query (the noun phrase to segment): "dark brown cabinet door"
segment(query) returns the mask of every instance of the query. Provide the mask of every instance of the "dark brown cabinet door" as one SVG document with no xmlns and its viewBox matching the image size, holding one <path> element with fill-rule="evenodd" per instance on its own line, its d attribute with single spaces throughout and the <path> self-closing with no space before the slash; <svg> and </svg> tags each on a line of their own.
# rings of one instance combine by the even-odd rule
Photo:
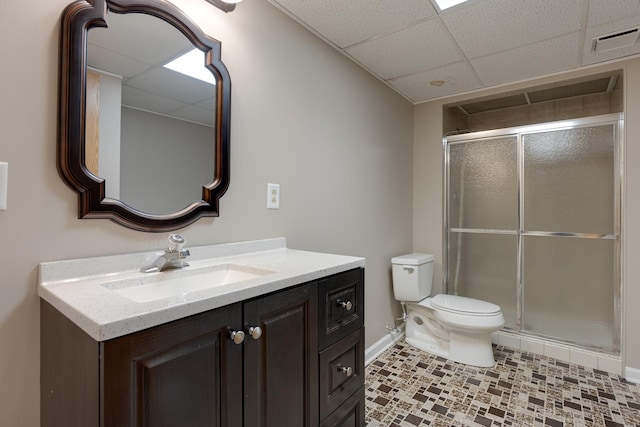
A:
<svg viewBox="0 0 640 427">
<path fill-rule="evenodd" d="M 318 354 L 317 339 L 318 335 L 317 284 L 312 283 L 284 291 L 245 303 L 244 308 L 244 321 L 246 337 L 244 345 L 244 359 L 245 363 L 244 380 L 244 426 L 249 427 L 310 427 L 318 425 Z M 252 327 L 261 327 L 261 336 L 255 340 L 247 331 Z"/>
<path fill-rule="evenodd" d="M 103 371 L 102 418 L 104 427 L 185 427 L 236 427 L 242 425 L 242 345 L 235 344 L 228 336 L 229 330 L 241 327 L 242 315 L 241 303 L 225 307 L 102 343 Z"/>
<path fill-rule="evenodd" d="M 320 424 L 320 427 L 365 427 L 365 405 L 364 388 L 361 388 L 344 402 L 344 403 Z"/>
</svg>

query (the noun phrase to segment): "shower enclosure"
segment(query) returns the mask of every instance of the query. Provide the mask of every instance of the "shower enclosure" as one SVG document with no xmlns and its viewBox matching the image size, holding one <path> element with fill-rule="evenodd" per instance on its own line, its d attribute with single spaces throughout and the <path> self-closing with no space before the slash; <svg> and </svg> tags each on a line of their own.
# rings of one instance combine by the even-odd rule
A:
<svg viewBox="0 0 640 427">
<path fill-rule="evenodd" d="M 502 306 L 507 330 L 615 354 L 620 352 L 620 261 L 622 114 L 612 114 L 581 119 L 452 136 L 444 138 L 445 184 L 444 266 L 443 271 L 444 286 L 448 293 L 486 300 Z"/>
</svg>

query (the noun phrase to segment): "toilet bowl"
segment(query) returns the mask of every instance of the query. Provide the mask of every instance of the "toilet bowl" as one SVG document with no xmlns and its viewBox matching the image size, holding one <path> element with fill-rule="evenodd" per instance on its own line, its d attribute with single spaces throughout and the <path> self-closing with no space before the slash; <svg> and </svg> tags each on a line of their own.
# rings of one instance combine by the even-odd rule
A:
<svg viewBox="0 0 640 427">
<path fill-rule="evenodd" d="M 410 254 L 392 259 L 392 269 L 394 293 L 396 299 L 403 303 L 406 311 L 406 342 L 410 345 L 427 352 L 457 362 L 482 367 L 492 367 L 495 363 L 490 334 L 501 329 L 504 324 L 504 317 L 499 306 L 489 302 L 460 296 L 442 294 L 430 297 L 432 285 L 433 256 L 428 254 Z"/>
</svg>

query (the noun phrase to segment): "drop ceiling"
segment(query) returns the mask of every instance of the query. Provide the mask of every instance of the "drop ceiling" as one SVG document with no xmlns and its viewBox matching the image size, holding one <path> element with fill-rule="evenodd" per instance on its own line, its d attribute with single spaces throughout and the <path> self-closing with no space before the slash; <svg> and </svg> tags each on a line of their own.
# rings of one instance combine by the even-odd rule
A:
<svg viewBox="0 0 640 427">
<path fill-rule="evenodd" d="M 165 68 L 164 65 L 194 48 L 190 41 L 174 27 L 160 19 L 139 13 L 124 14 L 109 13 L 107 17 L 108 28 L 95 27 L 90 30 L 88 38 L 87 61 L 89 66 L 96 70 L 120 77 L 122 81 L 122 105 L 127 107 L 159 114 L 208 126 L 214 126 L 215 96 L 215 89 L 212 85 Z"/>
<path fill-rule="evenodd" d="M 640 43 L 637 29 L 640 25 L 640 0 L 473 0 L 440 12 L 429 0 L 267 0 L 412 102 L 416 103 L 520 81 L 629 57 L 640 54 Z M 609 36 L 620 33 L 622 38 Z"/>
</svg>

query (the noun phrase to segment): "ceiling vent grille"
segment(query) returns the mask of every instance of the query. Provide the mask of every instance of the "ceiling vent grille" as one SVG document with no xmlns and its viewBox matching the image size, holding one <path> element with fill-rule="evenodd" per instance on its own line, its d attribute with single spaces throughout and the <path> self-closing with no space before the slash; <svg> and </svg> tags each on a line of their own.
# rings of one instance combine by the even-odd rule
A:
<svg viewBox="0 0 640 427">
<path fill-rule="evenodd" d="M 600 52 L 632 46 L 637 42 L 640 34 L 639 27 L 635 27 L 627 30 L 597 37 L 593 39 L 592 46 L 592 51 L 597 53 Z"/>
</svg>

